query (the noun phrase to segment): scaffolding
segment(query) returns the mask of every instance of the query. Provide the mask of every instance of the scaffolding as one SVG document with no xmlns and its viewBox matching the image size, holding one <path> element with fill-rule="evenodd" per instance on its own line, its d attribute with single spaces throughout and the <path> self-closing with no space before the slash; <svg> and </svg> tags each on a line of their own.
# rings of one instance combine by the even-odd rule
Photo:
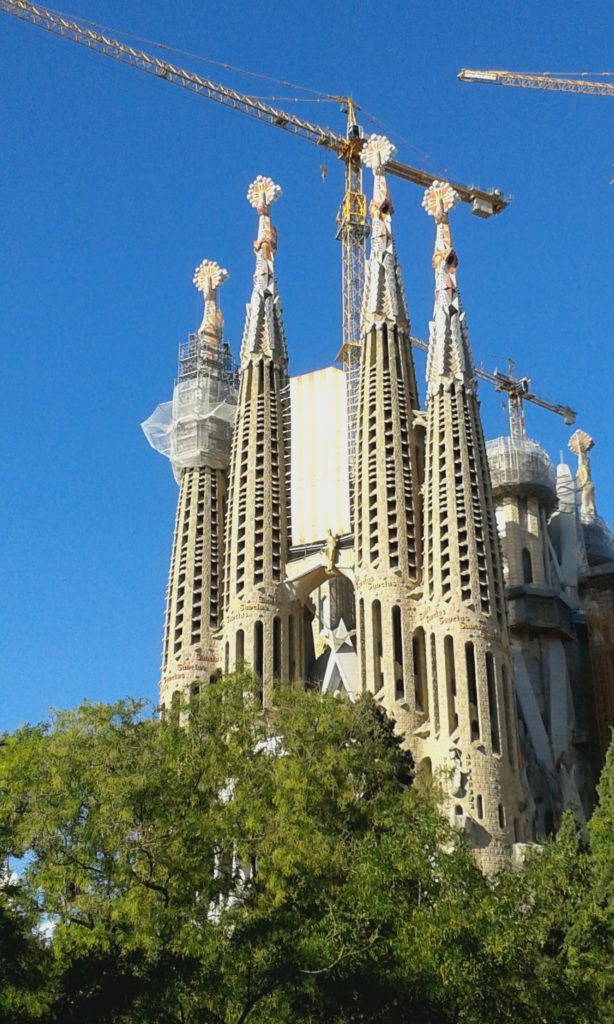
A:
<svg viewBox="0 0 614 1024">
<path fill-rule="evenodd" d="M 170 460 L 175 478 L 179 482 L 183 469 L 204 465 L 221 469 L 226 468 L 229 462 L 232 431 L 238 399 L 238 372 L 227 344 L 210 344 L 202 334 L 190 334 L 188 341 L 179 346 L 179 367 L 172 400 L 158 405 L 150 417 L 141 424 L 144 433 L 151 446 Z"/>
<path fill-rule="evenodd" d="M 548 455 L 537 442 L 527 439 L 522 440 L 505 436 L 487 441 L 486 445 L 493 491 L 495 495 L 514 494 L 522 494 L 535 496 L 553 505 L 556 500 L 556 478 L 554 468 Z"/>
</svg>

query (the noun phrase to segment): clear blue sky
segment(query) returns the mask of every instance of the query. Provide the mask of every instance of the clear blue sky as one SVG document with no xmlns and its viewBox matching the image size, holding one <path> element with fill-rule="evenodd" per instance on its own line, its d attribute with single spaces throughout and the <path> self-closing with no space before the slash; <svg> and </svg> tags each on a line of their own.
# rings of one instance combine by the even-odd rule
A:
<svg viewBox="0 0 614 1024">
<path fill-rule="evenodd" d="M 165 589 L 176 495 L 169 464 L 149 448 L 138 426 L 158 402 L 170 398 L 178 344 L 200 321 L 200 300 L 191 283 L 193 269 L 204 256 L 221 262 L 232 274 L 221 294 L 227 337 L 237 349 L 250 284 L 255 217 L 243 196 L 256 173 L 270 174 L 285 190 L 274 211 L 280 238 L 277 266 L 293 373 L 331 363 L 339 342 L 339 255 L 333 224 L 342 185 L 341 166 L 307 144 L 0 14 L 0 63 L 3 80 L 0 213 L 4 247 L 0 294 L 3 370 L 1 661 L 2 699 L 0 728 L 43 717 L 49 707 L 134 694 L 155 698 Z M 593 463 L 600 514 L 614 522 L 611 267 L 614 99 L 459 84 L 455 75 L 462 66 L 570 72 L 614 70 L 612 0 L 464 2 L 287 2 L 70 0 L 69 12 L 126 32 L 332 93 L 348 93 L 387 127 L 403 161 L 513 194 L 513 204 L 502 216 L 481 222 L 463 206 L 453 214 L 453 236 L 460 259 L 459 276 L 475 358 L 491 370 L 511 356 L 543 396 L 578 409 L 578 424 L 596 437 Z M 432 302 L 432 223 L 421 210 L 421 190 L 393 181 L 396 235 L 415 334 L 425 336 Z M 528 409 L 529 430 L 557 459 L 570 434 L 557 417 Z M 177 62 L 260 96 L 284 95 L 284 89 L 175 58 Z M 301 103 L 292 109 L 341 131 L 344 121 L 334 105 Z M 499 397 L 481 388 L 487 435 L 505 430 Z M 324 160 L 330 170 L 323 184 L 319 168 Z"/>
</svg>

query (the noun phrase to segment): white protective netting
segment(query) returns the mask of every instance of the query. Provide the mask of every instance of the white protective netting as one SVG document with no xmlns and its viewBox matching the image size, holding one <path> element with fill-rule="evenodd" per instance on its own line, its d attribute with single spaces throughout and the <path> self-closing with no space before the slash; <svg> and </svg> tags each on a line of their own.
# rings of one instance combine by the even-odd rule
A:
<svg viewBox="0 0 614 1024">
<path fill-rule="evenodd" d="M 140 425 L 151 447 L 171 460 L 174 476 L 178 481 L 184 468 L 206 465 L 216 468 L 226 468 L 229 462 L 231 438 L 237 403 L 236 380 L 221 352 L 203 352 L 211 347 L 202 344 L 199 355 L 208 357 L 192 361 L 190 366 L 182 360 L 180 351 L 180 377 L 174 388 L 172 401 L 159 404 L 150 417 Z"/>
<path fill-rule="evenodd" d="M 511 490 L 527 488 L 540 490 L 554 496 L 556 489 L 554 468 L 548 455 L 538 443 L 529 439 L 517 441 L 508 436 L 486 441 L 487 453 L 493 490 Z"/>
</svg>

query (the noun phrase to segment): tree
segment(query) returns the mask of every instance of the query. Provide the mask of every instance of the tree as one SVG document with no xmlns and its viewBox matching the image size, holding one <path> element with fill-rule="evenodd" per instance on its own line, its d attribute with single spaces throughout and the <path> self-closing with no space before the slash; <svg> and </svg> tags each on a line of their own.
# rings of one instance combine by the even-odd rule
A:
<svg viewBox="0 0 614 1024">
<path fill-rule="evenodd" d="M 555 973 L 568 955 L 569 915 L 586 891 L 585 855 L 575 835 L 544 853 L 522 876 L 504 874 L 492 882 L 482 877 L 461 837 L 440 815 L 436 789 L 411 785 L 413 765 L 383 710 L 369 695 L 354 704 L 285 687 L 277 691 L 274 708 L 260 709 L 250 676 L 238 675 L 207 686 L 190 708 L 159 722 L 140 703 L 129 701 L 110 706 L 85 704 L 38 727 L 19 730 L 0 747 L 0 856 L 26 858 L 21 885 L 33 911 L 55 924 L 48 950 L 54 961 L 50 1007 L 39 1011 L 40 1021 L 88 1024 L 287 1024 L 378 1024 L 394 1020 L 404 1024 L 484 1024 L 491 1021 L 606 1021 L 595 1009 L 596 984 L 582 985 L 570 967 L 561 984 Z"/>
<path fill-rule="evenodd" d="M 40 1017 L 48 1005 L 49 982 L 53 972 L 52 964 L 44 944 L 35 929 L 35 919 L 22 905 L 19 886 L 7 877 L 0 886 L 0 1024 L 25 1024 Z"/>
</svg>

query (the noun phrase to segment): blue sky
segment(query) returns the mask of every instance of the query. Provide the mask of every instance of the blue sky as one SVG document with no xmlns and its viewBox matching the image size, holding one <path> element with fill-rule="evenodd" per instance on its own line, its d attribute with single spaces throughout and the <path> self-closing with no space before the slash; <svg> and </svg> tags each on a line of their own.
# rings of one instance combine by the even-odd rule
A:
<svg viewBox="0 0 614 1024">
<path fill-rule="evenodd" d="M 250 285 L 255 217 L 244 198 L 248 183 L 259 173 L 271 175 L 285 190 L 274 211 L 280 239 L 277 266 L 293 373 L 330 364 L 340 342 L 339 255 L 333 223 L 342 187 L 341 166 L 312 146 L 0 14 L 0 64 L 3 74 L 0 216 L 5 248 L 0 294 L 3 370 L 1 661 L 3 696 L 0 729 L 43 718 L 49 708 L 134 694 L 155 698 L 165 589 L 176 493 L 169 465 L 149 448 L 138 426 L 158 402 L 170 398 L 178 345 L 200 322 L 200 299 L 190 282 L 194 268 L 204 256 L 219 261 L 231 274 L 221 293 L 227 336 L 236 351 Z M 614 99 L 460 84 L 455 77 L 461 66 L 560 71 L 614 71 L 611 50 L 614 16 L 611 0 L 580 2 L 378 2 L 199 3 L 194 0 L 68 0 L 70 13 L 151 40 L 335 94 L 350 93 L 363 108 L 364 128 L 375 131 L 367 113 L 386 126 L 404 162 L 513 194 L 509 210 L 483 222 L 461 207 L 451 217 L 461 286 L 476 363 L 502 368 L 510 355 L 544 397 L 576 408 L 579 426 L 593 434 L 598 511 L 614 523 L 610 246 L 613 230 Z M 425 337 L 432 301 L 432 223 L 421 210 L 421 189 L 394 180 L 395 231 L 415 335 Z M 557 459 L 570 434 L 557 417 L 528 408 L 528 429 Z M 287 95 L 283 88 L 177 57 L 174 61 L 242 90 L 265 96 Z M 343 118 L 334 104 L 300 103 L 288 105 L 311 120 L 343 131 Z M 485 427 L 490 437 L 506 429 L 499 396 L 481 386 Z"/>
</svg>

